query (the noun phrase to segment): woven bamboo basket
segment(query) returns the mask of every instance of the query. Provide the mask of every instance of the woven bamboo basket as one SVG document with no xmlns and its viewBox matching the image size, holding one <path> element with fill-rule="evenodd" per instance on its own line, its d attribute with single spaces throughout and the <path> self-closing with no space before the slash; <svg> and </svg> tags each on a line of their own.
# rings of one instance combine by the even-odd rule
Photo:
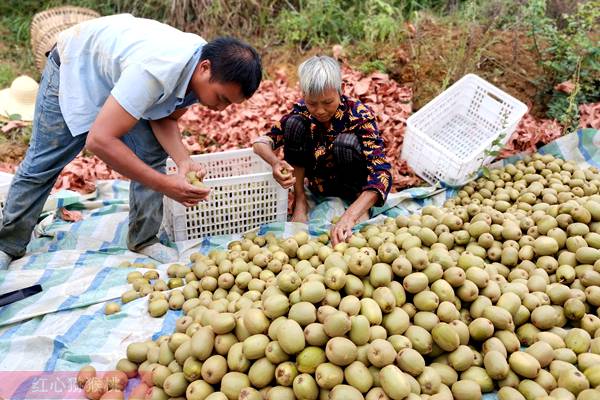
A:
<svg viewBox="0 0 600 400">
<path fill-rule="evenodd" d="M 101 15 L 93 10 L 81 7 L 67 6 L 48 9 L 34 15 L 30 28 L 31 44 L 36 66 L 40 72 L 43 70 L 46 60 L 46 55 L 56 43 L 58 34 L 68 28 L 81 22 L 99 17 Z"/>
</svg>

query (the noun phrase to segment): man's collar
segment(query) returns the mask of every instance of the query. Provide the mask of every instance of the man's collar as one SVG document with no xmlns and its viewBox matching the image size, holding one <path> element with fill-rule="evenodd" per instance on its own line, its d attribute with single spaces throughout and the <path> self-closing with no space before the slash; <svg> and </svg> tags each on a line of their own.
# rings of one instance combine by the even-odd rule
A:
<svg viewBox="0 0 600 400">
<path fill-rule="evenodd" d="M 189 94 L 188 91 L 193 75 L 200 60 L 204 43 L 196 49 L 189 61 L 184 70 L 185 74 L 183 83 L 180 87 L 175 96 L 181 100 L 183 100 Z M 189 91 L 192 92 L 192 90 Z"/>
</svg>

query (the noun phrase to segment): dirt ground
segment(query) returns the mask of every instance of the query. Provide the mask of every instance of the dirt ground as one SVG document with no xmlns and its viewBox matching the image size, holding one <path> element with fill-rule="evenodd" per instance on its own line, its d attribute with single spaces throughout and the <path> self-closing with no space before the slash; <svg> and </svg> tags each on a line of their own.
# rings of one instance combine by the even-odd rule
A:
<svg viewBox="0 0 600 400">
<path fill-rule="evenodd" d="M 413 36 L 403 43 L 395 50 L 396 66 L 390 73 L 391 77 L 400 82 L 412 82 L 415 95 L 414 100 L 415 109 L 420 108 L 454 81 L 468 73 L 475 73 L 529 105 L 536 116 L 543 116 L 544 109 L 535 98 L 539 90 L 535 82 L 543 73 L 537 62 L 530 38 L 521 32 L 497 31 L 486 31 L 481 28 L 470 30 L 457 27 L 441 27 L 431 23 L 423 23 Z"/>
<path fill-rule="evenodd" d="M 27 148 L 26 144 L 7 141 L 7 142 L 0 144 L 0 163 L 18 164 L 22 159 L 24 155 Z"/>
</svg>

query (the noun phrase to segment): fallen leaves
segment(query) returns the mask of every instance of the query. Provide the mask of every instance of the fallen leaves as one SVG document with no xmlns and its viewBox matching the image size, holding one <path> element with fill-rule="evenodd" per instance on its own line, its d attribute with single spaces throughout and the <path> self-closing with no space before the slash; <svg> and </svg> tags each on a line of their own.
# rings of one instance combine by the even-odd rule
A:
<svg viewBox="0 0 600 400">
<path fill-rule="evenodd" d="M 554 88 L 557 92 L 558 91 L 562 92 L 566 94 L 571 94 L 575 88 L 575 84 L 570 81 L 566 81 L 556 85 Z"/>
<path fill-rule="evenodd" d="M 370 88 L 371 80 L 367 78 L 364 78 L 357 82 L 355 88 L 355 94 L 358 96 L 362 96 L 368 93 Z"/>
<path fill-rule="evenodd" d="M 537 148 L 544 144 L 549 142 L 561 136 L 563 132 L 562 126 L 556 120 L 542 119 L 537 119 L 529 114 L 526 114 L 521 121 L 505 147 L 500 153 L 500 158 L 504 158 L 522 152 L 533 152 Z"/>
<path fill-rule="evenodd" d="M 16 120 L 11 120 L 7 122 L 0 128 L 0 129 L 3 133 L 7 133 L 14 129 L 25 127 L 31 124 L 32 123 L 24 121 Z"/>
<path fill-rule="evenodd" d="M 16 170 L 17 166 L 14 164 L 6 162 L 0 162 L 0 172 L 5 172 L 14 174 L 14 173 Z"/>
<path fill-rule="evenodd" d="M 57 191 L 61 189 L 67 189 L 77 191 L 83 193 L 90 193 L 94 191 L 96 186 L 96 180 L 119 179 L 123 179 L 123 176 L 113 170 L 109 167 L 100 159 L 96 156 L 86 157 L 80 155 L 64 168 L 55 185 L 53 190 Z"/>
<path fill-rule="evenodd" d="M 563 128 L 556 120 L 546 119 L 538 119 L 527 113 L 521 121 L 516 130 L 509 140 L 506 146 L 500 153 L 500 157 L 503 158 L 522 152 L 533 152 L 542 145 L 558 138 L 564 134 Z M 580 118 L 579 127 L 600 129 L 600 103 L 592 103 L 579 106 Z"/>
<path fill-rule="evenodd" d="M 58 210 L 59 218 L 60 218 L 64 221 L 69 222 L 77 222 L 82 220 L 83 219 L 83 215 L 80 211 L 72 210 L 68 210 L 65 208 L 61 208 Z"/>
<path fill-rule="evenodd" d="M 591 128 L 600 129 L 600 102 L 596 103 L 588 104 L 581 105 L 579 108 L 580 116 L 580 127 L 587 128 Z"/>
</svg>

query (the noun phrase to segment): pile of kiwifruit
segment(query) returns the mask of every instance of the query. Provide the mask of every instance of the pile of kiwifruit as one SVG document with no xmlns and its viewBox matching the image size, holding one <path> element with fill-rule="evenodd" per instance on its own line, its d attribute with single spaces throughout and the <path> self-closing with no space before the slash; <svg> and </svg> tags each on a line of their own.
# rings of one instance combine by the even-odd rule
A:
<svg viewBox="0 0 600 400">
<path fill-rule="evenodd" d="M 117 362 L 116 371 L 99 378 L 91 366 L 82 368 L 78 381 L 89 399 L 121 399 L 127 380 L 139 375 L 142 382 L 133 390 L 129 399 L 247 400 L 328 399 L 333 400 L 440 399 L 477 400 L 485 393 L 496 391 L 499 400 L 600 400 L 600 194 L 600 174 L 596 168 L 580 169 L 574 163 L 538 153 L 469 183 L 441 208 L 426 205 L 420 215 L 402 216 L 362 228 L 347 241 L 332 248 L 326 234 L 313 239 L 303 232 L 288 238 L 251 234 L 229 244 L 227 250 L 213 250 L 207 255 L 193 253 L 190 265 L 174 264 L 167 269 L 168 280 L 161 279 L 156 271 L 132 272 L 128 279 L 134 288 L 122 296 L 123 303 L 147 294 L 149 314 L 158 318 L 170 310 L 184 310 L 173 334 L 148 341 L 128 344 L 126 357 Z"/>
</svg>

